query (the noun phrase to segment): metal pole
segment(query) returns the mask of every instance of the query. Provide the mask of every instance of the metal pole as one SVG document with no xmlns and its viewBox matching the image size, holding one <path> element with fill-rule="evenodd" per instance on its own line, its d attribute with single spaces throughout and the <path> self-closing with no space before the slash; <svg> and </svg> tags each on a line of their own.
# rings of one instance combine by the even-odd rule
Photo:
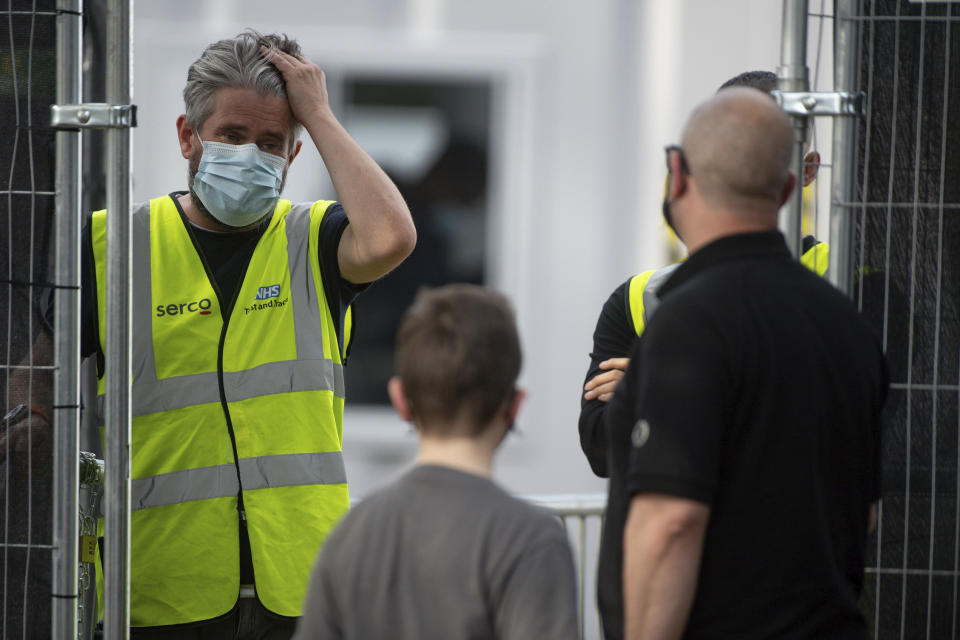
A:
<svg viewBox="0 0 960 640">
<path fill-rule="evenodd" d="M 833 133 L 830 226 L 830 256 L 827 274 L 828 280 L 850 297 L 853 291 L 853 215 L 852 204 L 855 185 L 854 148 L 857 122 L 852 118 L 839 117 L 833 119 Z M 858 10 L 858 0 L 837 0 L 835 13 L 834 52 L 835 91 L 854 92 L 857 88 L 859 37 L 859 23 L 851 18 Z"/>
<path fill-rule="evenodd" d="M 105 472 L 104 639 L 108 640 L 125 639 L 129 635 L 130 506 L 131 336 L 131 277 L 130 266 L 131 244 L 131 131 L 126 127 L 107 129 L 107 151 L 106 294 L 106 341 Z M 131 105 L 132 47 L 132 0 L 109 0 L 107 4 L 107 54 L 108 58 L 106 98 L 110 105 Z"/>
<path fill-rule="evenodd" d="M 80 211 L 82 167 L 80 130 L 56 132 L 56 170 L 55 233 L 56 238 L 54 343 L 55 355 L 53 427 L 54 431 L 53 551 L 52 564 L 52 638 L 71 639 L 77 635 L 78 578 L 79 390 L 80 313 L 79 282 Z M 57 7 L 57 100 L 59 104 L 73 104 L 81 101 L 82 63 L 82 0 L 59 0 Z"/>
<path fill-rule="evenodd" d="M 777 69 L 778 82 L 777 87 L 779 91 L 790 92 L 808 92 L 808 72 L 806 64 L 807 21 L 808 5 L 807 0 L 784 0 L 782 16 L 781 64 Z M 795 151 L 790 170 L 797 176 L 797 185 L 793 195 L 787 204 L 786 210 L 781 214 L 779 226 L 786 238 L 788 246 L 795 257 L 801 256 L 802 237 L 801 230 L 803 178 L 803 157 L 805 152 L 807 128 L 807 116 L 793 116 Z"/>
</svg>

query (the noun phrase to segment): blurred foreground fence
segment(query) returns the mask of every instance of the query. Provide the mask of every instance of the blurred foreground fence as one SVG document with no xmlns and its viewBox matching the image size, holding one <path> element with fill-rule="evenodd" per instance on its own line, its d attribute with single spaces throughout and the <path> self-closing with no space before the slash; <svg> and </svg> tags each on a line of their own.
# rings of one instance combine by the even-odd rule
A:
<svg viewBox="0 0 960 640">
<path fill-rule="evenodd" d="M 0 411 L 10 416 L 0 426 L 0 634 L 4 638 L 45 638 L 50 636 L 53 467 L 51 433 L 54 357 L 49 332 L 44 330 L 43 310 L 53 271 L 55 187 L 55 135 L 49 124 L 50 106 L 56 99 L 56 14 L 53 0 L 30 2 L 7 2 L 0 14 L 0 127 L 0 252 Z M 22 403 L 27 409 L 15 410 Z"/>
<path fill-rule="evenodd" d="M 960 3 L 898 0 L 835 0 L 833 16 L 821 10 L 810 19 L 834 20 L 837 90 L 865 93 L 866 111 L 847 135 L 835 136 L 834 159 L 849 159 L 849 183 L 845 191 L 832 191 L 831 216 L 849 221 L 852 250 L 851 294 L 882 340 L 890 366 L 891 388 L 886 407 L 883 440 L 883 495 L 878 529 L 870 541 L 863 605 L 876 638 L 960 639 L 960 413 L 960 181 Z"/>
<path fill-rule="evenodd" d="M 887 404 L 883 459 L 883 496 L 879 528 L 871 545 L 866 604 L 872 614 L 876 638 L 960 639 L 960 466 L 960 417 L 958 413 L 960 358 L 960 128 L 960 6 L 955 3 L 916 3 L 903 0 L 863 2 L 848 19 L 860 25 L 858 79 L 868 98 L 868 111 L 856 134 L 857 186 L 855 202 L 857 297 L 863 312 L 880 331 L 890 364 L 891 389 Z"/>
</svg>

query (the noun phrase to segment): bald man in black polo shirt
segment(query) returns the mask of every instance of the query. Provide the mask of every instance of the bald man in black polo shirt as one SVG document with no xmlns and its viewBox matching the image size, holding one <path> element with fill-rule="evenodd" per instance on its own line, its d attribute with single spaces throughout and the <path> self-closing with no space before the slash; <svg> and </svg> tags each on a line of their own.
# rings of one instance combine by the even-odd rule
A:
<svg viewBox="0 0 960 640">
<path fill-rule="evenodd" d="M 721 92 L 694 111 L 683 134 L 682 146 L 667 148 L 670 182 L 664 211 L 691 254 L 661 288 L 662 303 L 639 342 L 607 413 L 611 433 L 630 433 L 629 465 L 611 478 L 611 497 L 629 501 L 629 514 L 623 534 L 623 611 L 602 610 L 608 638 L 867 638 L 866 625 L 857 605 L 862 582 L 865 544 L 879 497 L 879 418 L 888 383 L 883 355 L 869 328 L 844 296 L 792 259 L 777 225 L 777 212 L 797 182 L 789 170 L 792 141 L 791 122 L 766 94 L 750 89 L 731 89 Z M 619 576 L 600 575 L 608 593 Z"/>
</svg>

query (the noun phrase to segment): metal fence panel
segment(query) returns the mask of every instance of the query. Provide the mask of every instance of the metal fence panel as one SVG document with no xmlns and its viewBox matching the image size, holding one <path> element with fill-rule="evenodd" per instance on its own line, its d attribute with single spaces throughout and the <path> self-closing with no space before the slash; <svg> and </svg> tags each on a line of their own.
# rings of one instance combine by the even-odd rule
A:
<svg viewBox="0 0 960 640">
<path fill-rule="evenodd" d="M 50 636 L 50 603 L 52 458 L 49 413 L 51 407 L 53 354 L 49 333 L 44 330 L 45 293 L 50 276 L 54 203 L 54 135 L 49 126 L 49 107 L 56 97 L 56 19 L 53 0 L 28 2 L 21 0 L 7 2 L 0 16 L 0 137 L 4 142 L 0 160 L 0 343 L 0 388 L 4 397 L 0 409 L 5 414 L 21 403 L 35 408 L 0 425 L 0 586 L 0 634 L 5 638 L 42 638 Z"/>
<path fill-rule="evenodd" d="M 886 408 L 883 451 L 883 496 L 879 528 L 870 541 L 864 603 L 877 638 L 960 638 L 959 583 L 960 573 L 960 445 L 958 412 L 960 353 L 960 130 L 956 125 L 960 112 L 960 9 L 955 3 L 869 0 L 853 3 L 853 14 L 837 18 L 859 26 L 858 85 L 867 95 L 867 116 L 858 123 L 855 149 L 855 200 L 847 204 L 854 212 L 854 298 L 880 337 L 889 359 L 891 387 Z"/>
<path fill-rule="evenodd" d="M 525 499 L 552 512 L 561 520 L 569 538 L 577 574 L 579 632 L 581 640 L 592 640 L 604 637 L 596 605 L 597 599 L 596 587 L 599 549 L 607 496 L 603 494 L 576 494 L 574 495 L 556 495 L 524 496 Z"/>
<path fill-rule="evenodd" d="M 960 94 L 960 3 L 929 0 L 835 0 L 831 3 L 809 2 L 809 21 L 833 22 L 835 81 L 812 89 L 865 92 L 867 110 L 850 126 L 838 120 L 833 127 L 834 149 L 827 170 L 832 172 L 830 232 L 830 280 L 851 294 L 883 343 L 889 362 L 891 387 L 884 418 L 883 449 L 883 498 L 877 532 L 870 539 L 863 604 L 875 638 L 960 638 L 960 411 L 960 175 Z M 821 29 L 809 29 L 810 59 L 821 58 Z"/>
</svg>

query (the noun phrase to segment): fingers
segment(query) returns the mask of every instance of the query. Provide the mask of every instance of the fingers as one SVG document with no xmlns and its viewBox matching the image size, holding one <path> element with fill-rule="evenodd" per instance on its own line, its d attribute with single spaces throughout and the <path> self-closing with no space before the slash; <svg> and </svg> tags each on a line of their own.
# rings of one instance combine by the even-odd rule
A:
<svg viewBox="0 0 960 640">
<path fill-rule="evenodd" d="M 282 71 L 289 69 L 293 69 L 297 63 L 304 64 L 310 64 L 309 60 L 301 54 L 290 54 L 281 50 L 261 45 L 260 49 L 265 58 L 276 66 Z"/>
<path fill-rule="evenodd" d="M 277 67 L 282 72 L 294 67 L 293 61 L 299 61 L 298 59 L 278 49 L 268 47 L 262 44 L 260 47 L 262 53 L 266 59 Z"/>
<path fill-rule="evenodd" d="M 588 400 L 597 399 L 605 402 L 609 400 L 619 381 L 623 376 L 623 372 L 617 368 L 612 370 L 599 374 L 586 383 L 584 387 L 586 391 L 584 398 Z"/>
<path fill-rule="evenodd" d="M 617 384 L 622 377 L 629 363 L 629 358 L 624 357 L 620 358 L 611 358 L 604 361 L 597 366 L 605 372 L 597 375 L 586 383 L 584 387 L 585 391 L 584 398 L 588 400 L 597 399 L 604 402 L 609 401 Z"/>
<path fill-rule="evenodd" d="M 610 382 L 616 382 L 623 376 L 623 372 L 617 368 L 597 375 L 587 382 L 584 388 L 588 390 L 594 389 L 600 385 Z"/>
<path fill-rule="evenodd" d="M 584 394 L 584 398 L 588 400 L 597 399 L 604 402 L 608 401 L 612 396 L 619 381 L 620 380 L 615 380 L 600 385 Z"/>
<path fill-rule="evenodd" d="M 611 358 L 602 362 L 598 365 L 600 369 L 607 370 L 616 369 L 621 371 L 625 371 L 629 364 L 630 359 L 626 357 L 619 358 Z"/>
<path fill-rule="evenodd" d="M 327 95 L 325 75 L 322 69 L 301 54 L 294 55 L 262 45 L 260 49 L 266 60 L 273 64 L 283 77 L 288 101 L 294 118 L 306 126 L 310 132 L 310 123 L 317 116 L 325 117 L 330 115 L 329 100 Z"/>
</svg>

